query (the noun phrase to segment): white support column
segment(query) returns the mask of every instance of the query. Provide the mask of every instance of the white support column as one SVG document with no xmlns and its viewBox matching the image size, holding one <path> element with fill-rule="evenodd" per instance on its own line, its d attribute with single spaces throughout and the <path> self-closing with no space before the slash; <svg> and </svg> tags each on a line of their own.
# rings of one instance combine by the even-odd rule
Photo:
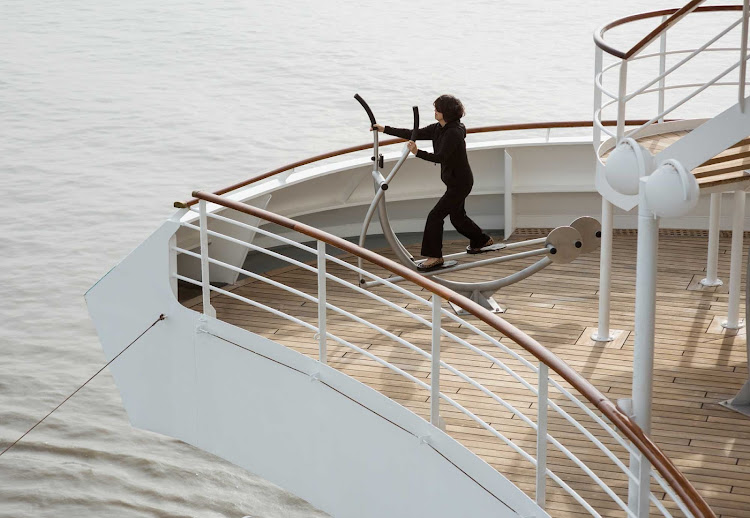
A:
<svg viewBox="0 0 750 518">
<path fill-rule="evenodd" d="M 600 274 L 599 297 L 599 316 L 598 327 L 592 335 L 592 340 L 604 342 L 611 341 L 615 338 L 610 331 L 610 304 L 611 282 L 611 267 L 613 235 L 613 205 L 602 196 L 602 220 L 600 249 Z"/>
<path fill-rule="evenodd" d="M 735 396 L 731 399 L 719 402 L 721 405 L 750 417 L 750 373 L 748 378 Z M 747 262 L 746 272 L 745 305 L 745 318 L 746 322 L 750 320 L 750 307 L 747 303 L 750 298 L 750 285 L 747 281 L 750 277 L 750 256 Z M 745 331 L 746 348 L 748 364 L 750 366 L 750 336 L 748 336 L 748 329 L 746 326 Z"/>
<path fill-rule="evenodd" d="M 503 149 L 504 169 L 504 233 L 503 240 L 508 240 L 515 229 L 515 213 L 513 205 L 513 181 L 512 158 L 508 152 Z"/>
<path fill-rule="evenodd" d="M 744 222 L 745 208 L 745 191 L 739 190 L 735 191 L 734 200 L 731 254 L 729 285 L 729 295 L 727 320 L 721 323 L 723 327 L 729 329 L 738 329 L 745 325 L 744 320 L 740 321 L 739 316 L 740 291 L 742 264 Z"/>
<path fill-rule="evenodd" d="M 207 209 L 205 200 L 199 200 L 200 237 L 201 265 L 202 298 L 203 310 L 204 315 L 215 317 L 216 315 L 215 309 L 210 305 L 210 291 L 209 268 L 208 242 L 207 233 Z"/>
<path fill-rule="evenodd" d="M 699 282 L 704 286 L 719 286 L 724 283 L 718 277 L 718 256 L 720 232 L 721 198 L 722 193 L 712 193 L 710 198 L 709 237 L 707 257 L 707 276 Z"/>
<path fill-rule="evenodd" d="M 441 328 L 441 309 L 442 299 L 437 295 L 433 294 L 432 299 L 432 330 L 431 391 L 430 422 L 442 430 L 446 429 L 440 414 L 440 350 Z"/>
<path fill-rule="evenodd" d="M 325 365 L 327 362 L 327 328 L 326 324 L 327 320 L 326 283 L 326 243 L 320 239 L 317 244 L 317 259 L 318 281 L 318 321 L 319 361 Z"/>
<path fill-rule="evenodd" d="M 635 339 L 633 361 L 632 397 L 634 420 L 646 434 L 650 434 L 651 426 L 655 324 L 658 238 L 659 220 L 648 208 L 645 197 L 645 180 L 641 178 L 638 225 L 636 279 L 635 320 Z M 638 476 L 639 484 L 630 481 L 628 503 L 629 507 L 638 518 L 648 518 L 649 506 L 648 494 L 650 487 L 650 464 L 639 455 L 631 455 L 631 471 Z"/>
<path fill-rule="evenodd" d="M 543 509 L 545 508 L 546 496 L 547 445 L 547 423 L 548 401 L 548 366 L 540 361 L 538 375 L 538 399 L 537 403 L 538 407 L 537 426 L 537 460 L 536 483 L 536 503 Z"/>
</svg>

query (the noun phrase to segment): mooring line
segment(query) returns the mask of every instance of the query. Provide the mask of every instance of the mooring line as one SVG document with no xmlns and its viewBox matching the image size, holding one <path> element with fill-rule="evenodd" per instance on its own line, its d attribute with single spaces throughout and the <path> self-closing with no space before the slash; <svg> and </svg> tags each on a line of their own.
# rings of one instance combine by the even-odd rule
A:
<svg viewBox="0 0 750 518">
<path fill-rule="evenodd" d="M 158 323 L 166 318 L 164 314 L 160 314 L 160 316 L 145 330 L 112 359 L 101 368 L 92 376 L 59 404 L 15 441 L 3 450 L 0 454 L 1 456 L 12 448 L 18 443 L 35 428 L 40 424 L 48 417 L 62 406 L 66 402 L 99 374 L 113 362 L 146 333 Z"/>
</svg>

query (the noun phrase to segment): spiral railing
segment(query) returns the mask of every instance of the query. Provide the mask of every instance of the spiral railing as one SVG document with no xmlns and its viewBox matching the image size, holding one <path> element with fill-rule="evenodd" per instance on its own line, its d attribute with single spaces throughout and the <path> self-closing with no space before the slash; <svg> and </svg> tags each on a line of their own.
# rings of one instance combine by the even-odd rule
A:
<svg viewBox="0 0 750 518">
<path fill-rule="evenodd" d="M 662 516 L 715 517 L 699 493 L 650 438 L 593 385 L 542 345 L 501 318 L 468 299 L 376 253 L 294 220 L 213 194 L 193 192 L 199 203 L 197 224 L 183 221 L 182 226 L 200 234 L 201 254 L 174 245 L 173 252 L 201 260 L 201 280 L 173 272 L 178 280 L 202 287 L 203 312 L 215 317 L 211 297 L 225 297 L 246 304 L 259 315 L 268 314 L 293 323 L 294 332 L 317 346 L 317 358 L 325 364 L 332 360 L 329 352 L 333 347 L 358 353 L 363 360 L 388 370 L 398 379 L 408 381 L 429 396 L 429 413 L 422 417 L 445 430 L 445 414 L 471 421 L 501 448 L 520 460 L 506 476 L 531 495 L 541 507 L 546 508 L 549 479 L 582 510 L 593 516 L 622 515 L 637 517 L 627 504 L 628 486 L 640 483 L 625 461 L 631 455 L 642 456 L 650 462 L 653 487 L 647 494 L 652 508 Z M 293 286 L 208 257 L 208 238 L 229 240 L 298 267 L 309 279 Z M 209 265 L 233 270 L 279 290 L 275 305 L 209 284 Z M 309 253 L 316 265 L 216 232 L 209 223 L 213 220 L 240 226 Z M 317 241 L 312 247 L 207 210 L 207 201 L 301 233 L 303 238 Z M 358 304 L 336 305 L 327 293 L 335 288 L 374 302 L 378 318 L 387 311 L 389 325 L 378 324 L 372 310 L 358 310 Z M 395 360 L 367 347 L 362 341 L 377 333 L 413 360 Z M 459 351 L 491 365 L 490 371 L 480 377 L 467 375 Z M 470 322 L 441 307 L 443 300 L 455 303 L 481 322 Z M 468 390 L 477 397 L 471 406 L 443 388 Z M 356 280 L 360 274 L 380 284 L 373 290 L 363 290 Z M 278 303 L 293 298 L 317 309 L 293 310 L 291 305 Z M 326 251 L 326 244 L 352 255 L 349 262 Z M 412 284 L 399 286 L 384 278 L 389 273 L 403 277 Z M 511 393 L 499 390 L 500 379 L 516 384 Z M 344 321 L 356 324 L 357 332 L 340 332 Z M 356 267 L 356 257 L 369 262 L 371 271 Z M 506 346 L 498 337 L 505 336 L 519 347 Z M 533 481 L 527 480 L 525 464 L 534 470 Z M 559 506 L 560 496 L 556 494 L 550 505 Z M 429 361 L 429 372 L 417 366 Z M 526 415 L 532 407 L 537 415 Z M 380 268 L 386 275 L 372 273 Z M 420 335 L 418 327 L 429 331 Z"/>
<path fill-rule="evenodd" d="M 594 33 L 595 50 L 594 146 L 599 157 L 612 148 L 616 142 L 628 137 L 636 139 L 647 134 L 646 130 L 655 123 L 664 122 L 665 118 L 711 87 L 726 86 L 736 86 L 739 103 L 744 105 L 746 76 L 748 20 L 748 2 L 744 0 L 743 5 L 701 6 L 706 0 L 692 0 L 682 8 L 655 11 L 631 16 L 614 21 L 602 27 Z M 668 49 L 668 33 L 684 19 L 709 13 L 724 13 L 729 19 L 724 28 L 708 38 L 702 32 L 695 35 L 698 42 L 694 48 Z M 724 55 L 736 54 L 739 58 L 712 78 L 700 77 L 688 82 L 668 81 L 687 64 L 705 53 Z M 626 51 L 618 50 L 605 41 L 606 32 L 634 22 L 661 17 L 661 23 L 647 35 Z M 652 93 L 657 94 L 655 115 L 626 132 L 628 103 Z M 629 88 L 629 66 L 636 62 L 658 61 L 658 72 L 636 88 Z M 617 120 L 615 132 L 610 131 L 602 119 L 604 110 L 616 109 Z M 735 30 L 740 30 L 739 46 L 716 46 L 723 39 Z M 665 108 L 666 92 L 691 89 L 688 93 Z M 604 87 L 606 78 L 617 72 L 617 91 Z M 660 49 L 656 52 L 643 53 L 658 40 Z M 667 69 L 667 58 L 680 57 L 678 61 Z M 738 80 L 725 80 L 734 70 L 738 70 Z M 604 65 L 605 54 L 615 58 L 611 63 Z M 612 138 L 602 141 L 602 134 Z"/>
</svg>

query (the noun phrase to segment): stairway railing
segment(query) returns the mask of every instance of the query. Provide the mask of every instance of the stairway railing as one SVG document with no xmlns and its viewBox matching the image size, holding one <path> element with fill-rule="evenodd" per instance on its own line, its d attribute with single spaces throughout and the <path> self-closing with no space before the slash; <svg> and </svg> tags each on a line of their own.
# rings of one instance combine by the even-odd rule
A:
<svg viewBox="0 0 750 518">
<path fill-rule="evenodd" d="M 228 297 L 296 324 L 316 336 L 318 361 L 337 364 L 343 350 L 351 350 L 425 390 L 430 400 L 428 421 L 445 430 L 440 401 L 451 418 L 468 419 L 536 469 L 533 482 L 524 477 L 527 468 L 504 474 L 521 487 L 532 486 L 537 504 L 545 508 L 548 478 L 555 482 L 571 499 L 594 517 L 613 506 L 634 518 L 626 502 L 627 484 L 638 484 L 638 477 L 626 466 L 627 455 L 645 456 L 653 467 L 650 474 L 659 490 L 647 492 L 651 504 L 663 517 L 677 511 L 688 517 L 712 517 L 716 516 L 692 485 L 648 436 L 588 381 L 536 341 L 501 318 L 473 302 L 391 260 L 332 235 L 281 216 L 208 193 L 193 192 L 199 202 L 199 225 L 183 222 L 183 226 L 201 234 L 201 254 L 174 246 L 173 251 L 202 261 L 202 279 L 192 279 L 173 271 L 175 278 L 203 288 L 203 312 L 212 317 L 211 293 Z M 236 242 L 300 268 L 310 278 L 291 287 L 265 276 L 212 259 L 206 246 L 209 237 Z M 210 284 L 208 280 L 209 265 L 231 269 L 281 291 L 284 297 L 273 297 L 274 302 L 296 297 L 318 308 L 315 312 L 287 303 L 287 311 Z M 241 226 L 316 257 L 318 267 L 212 230 L 210 220 Z M 260 218 L 264 221 L 294 230 L 316 241 L 314 248 L 207 210 L 207 202 Z M 390 311 L 386 326 L 369 320 L 371 313 L 359 311 L 355 302 L 344 308 L 331 303 L 327 286 L 345 288 L 377 304 L 377 315 Z M 413 284 L 406 288 L 326 252 L 326 244 L 367 260 L 374 268 L 380 268 L 409 280 Z M 402 352 L 386 359 L 360 341 L 373 332 L 402 347 Z M 480 378 L 467 375 L 456 360 L 466 350 L 492 367 Z M 440 307 L 443 300 L 451 301 L 489 326 L 489 331 Z M 359 273 L 383 285 L 372 290 L 361 289 L 356 280 Z M 498 383 L 505 378 L 519 388 L 498 394 Z M 469 391 L 476 404 L 471 407 L 457 395 L 460 390 Z M 517 350 L 502 343 L 494 334 L 498 332 L 521 347 Z M 357 331 L 341 332 L 344 321 L 358 324 Z M 420 327 L 430 330 L 428 344 L 418 333 Z M 536 419 L 525 414 L 523 408 L 536 408 Z M 429 372 L 419 368 L 419 361 L 429 362 Z M 331 356 L 330 347 L 341 347 L 336 357 Z M 429 300 L 419 294 L 419 288 L 427 291 Z M 592 456 L 591 443 L 600 453 Z M 557 495 L 553 505 L 573 505 L 561 504 Z M 452 393 L 440 389 L 448 384 Z M 411 355 L 399 360 L 398 354 Z"/>
<path fill-rule="evenodd" d="M 627 137 L 636 138 L 643 136 L 646 128 L 657 122 L 663 122 L 664 118 L 712 86 L 738 86 L 739 104 L 744 105 L 745 75 L 747 53 L 748 1 L 738 5 L 699 7 L 705 0 L 693 0 L 681 8 L 644 13 L 621 19 L 606 25 L 595 33 L 596 48 L 595 52 L 594 146 L 599 157 L 612 147 L 613 143 Z M 667 50 L 667 32 L 686 17 L 715 12 L 738 14 L 727 26 L 695 48 L 687 49 Z M 738 53 L 738 59 L 714 77 L 697 81 L 667 85 L 667 78 L 698 56 L 706 52 Z M 604 41 L 604 34 L 613 28 L 637 21 L 662 16 L 662 23 L 626 52 L 615 49 Z M 658 93 L 656 114 L 637 127 L 625 132 L 625 125 L 628 103 L 634 99 L 650 93 Z M 628 91 L 628 65 L 635 61 L 653 59 L 659 57 L 659 73 L 635 89 Z M 741 24 L 742 35 L 740 47 L 711 47 Z M 610 131 L 601 123 L 603 110 L 616 106 L 618 123 L 615 132 Z M 665 108 L 665 91 L 690 88 L 689 93 Z M 605 72 L 618 70 L 617 93 L 604 88 Z M 666 65 L 667 56 L 687 55 L 667 70 Z M 660 51 L 646 54 L 641 53 L 659 38 Z M 740 76 L 737 81 L 721 81 L 737 68 Z M 604 67 L 604 53 L 618 59 Z M 602 143 L 602 133 L 614 139 Z M 603 103 L 603 97 L 611 98 Z"/>
</svg>

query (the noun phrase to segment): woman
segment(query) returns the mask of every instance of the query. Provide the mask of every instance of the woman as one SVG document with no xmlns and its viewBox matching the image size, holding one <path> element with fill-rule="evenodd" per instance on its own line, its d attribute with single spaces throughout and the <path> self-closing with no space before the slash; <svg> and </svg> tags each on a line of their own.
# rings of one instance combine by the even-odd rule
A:
<svg viewBox="0 0 750 518">
<path fill-rule="evenodd" d="M 427 271 L 442 267 L 444 261 L 442 255 L 442 235 L 445 216 L 450 216 L 450 221 L 461 234 L 470 239 L 466 252 L 474 254 L 480 253 L 482 248 L 492 245 L 493 239 L 483 232 L 481 228 L 468 217 L 465 210 L 465 200 L 470 193 L 473 186 L 473 176 L 467 157 L 465 140 L 466 130 L 460 119 L 464 114 L 464 108 L 460 100 L 450 95 L 442 95 L 434 101 L 436 123 L 418 130 L 416 136 L 418 140 L 432 140 L 434 153 L 429 153 L 419 149 L 413 140 L 406 143 L 410 151 L 419 158 L 432 162 L 441 164 L 441 179 L 447 187 L 446 191 L 428 215 L 423 236 L 421 253 L 426 259 L 417 266 L 420 271 Z M 380 132 L 406 139 L 411 138 L 411 130 L 390 127 L 375 124 L 374 128 Z"/>
</svg>

